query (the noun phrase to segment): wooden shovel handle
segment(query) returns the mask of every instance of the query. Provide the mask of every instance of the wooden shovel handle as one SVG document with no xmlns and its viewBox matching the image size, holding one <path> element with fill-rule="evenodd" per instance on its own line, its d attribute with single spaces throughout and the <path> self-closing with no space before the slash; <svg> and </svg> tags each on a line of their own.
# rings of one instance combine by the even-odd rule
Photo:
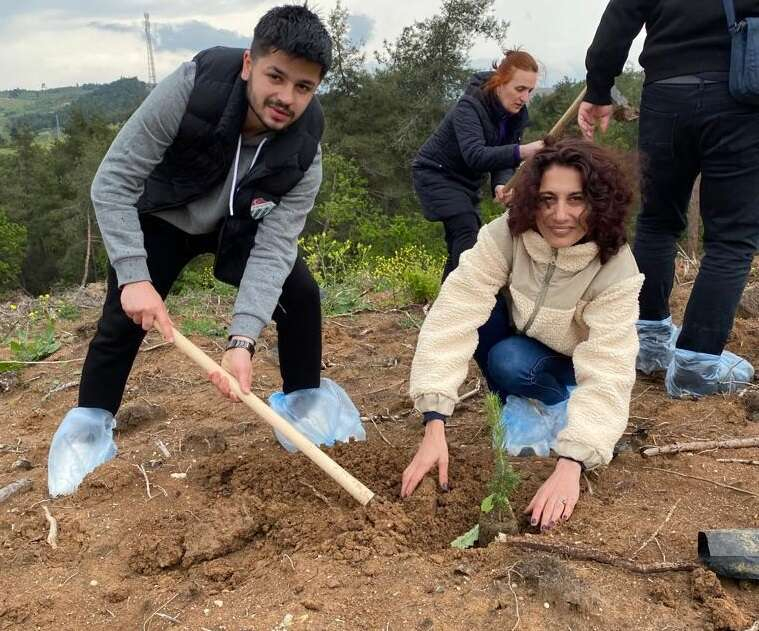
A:
<svg viewBox="0 0 759 631">
<path fill-rule="evenodd" d="M 375 494 L 323 452 L 313 443 L 298 431 L 271 408 L 252 393 L 246 395 L 242 392 L 236 379 L 199 348 L 175 329 L 173 329 L 174 343 L 179 350 L 207 373 L 220 371 L 228 377 L 231 390 L 239 399 L 272 427 L 282 434 L 303 453 L 361 504 L 366 505 Z"/>
</svg>

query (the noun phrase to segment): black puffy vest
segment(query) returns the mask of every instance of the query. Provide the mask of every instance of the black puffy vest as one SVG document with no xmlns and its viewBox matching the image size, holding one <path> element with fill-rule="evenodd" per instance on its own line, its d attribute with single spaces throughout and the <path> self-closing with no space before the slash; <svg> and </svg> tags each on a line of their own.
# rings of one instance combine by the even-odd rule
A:
<svg viewBox="0 0 759 631">
<path fill-rule="evenodd" d="M 226 178 L 234 160 L 238 141 L 247 113 L 246 82 L 240 78 L 244 48 L 215 47 L 200 52 L 193 59 L 196 65 L 195 83 L 175 139 L 146 181 L 144 191 L 136 204 L 140 213 L 150 213 L 183 206 L 210 193 L 213 188 Z M 250 217 L 251 200 L 262 198 L 276 203 L 300 181 L 313 162 L 324 128 L 324 116 L 316 96 L 300 118 L 287 128 L 267 140 L 253 169 L 239 181 L 234 197 L 234 217 L 226 216 L 221 227 L 214 274 L 221 280 L 238 285 L 248 259 L 258 223 Z"/>
</svg>

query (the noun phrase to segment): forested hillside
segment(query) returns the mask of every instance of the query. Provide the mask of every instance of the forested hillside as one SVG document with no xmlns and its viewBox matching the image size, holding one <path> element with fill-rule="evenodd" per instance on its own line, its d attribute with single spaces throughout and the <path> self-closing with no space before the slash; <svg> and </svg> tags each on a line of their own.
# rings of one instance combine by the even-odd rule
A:
<svg viewBox="0 0 759 631">
<path fill-rule="evenodd" d="M 335 66 L 320 94 L 327 118 L 324 182 L 302 243 L 323 285 L 344 285 L 345 276 L 368 261 L 403 251 L 421 267 L 430 258 L 441 258 L 443 247 L 439 225 L 423 221 L 411 188 L 410 165 L 413 156 L 463 90 L 472 71 L 467 56 L 476 37 L 504 44 L 509 25 L 493 17 L 491 0 L 445 0 L 437 16 L 407 26 L 395 41 L 386 42 L 383 50 L 373 52 L 379 64 L 368 64 L 369 53 L 349 38 L 348 12 L 339 5 L 328 18 L 335 43 Z M 22 288 L 34 294 L 104 276 L 106 261 L 89 199 L 89 188 L 95 171 L 118 128 L 146 95 L 146 85 L 134 79 L 121 79 L 105 86 L 88 85 L 35 92 L 16 90 L 0 94 L 0 133 L 6 140 L 0 154 L 0 291 Z M 527 132 L 527 140 L 543 137 L 580 91 L 582 82 L 564 79 L 549 92 L 536 96 L 529 107 L 533 123 Z M 636 124 L 615 122 L 604 140 L 626 150 L 635 147 Z M 627 72 L 617 83 L 634 105 L 640 95 L 641 75 Z M 56 111 L 63 130 L 62 138 L 39 143 L 39 133 L 54 127 Z M 434 292 L 435 276 L 419 271 L 425 289 Z M 486 217 L 499 211 L 487 199 L 482 208 Z M 578 133 L 573 123 L 567 133 Z"/>
</svg>

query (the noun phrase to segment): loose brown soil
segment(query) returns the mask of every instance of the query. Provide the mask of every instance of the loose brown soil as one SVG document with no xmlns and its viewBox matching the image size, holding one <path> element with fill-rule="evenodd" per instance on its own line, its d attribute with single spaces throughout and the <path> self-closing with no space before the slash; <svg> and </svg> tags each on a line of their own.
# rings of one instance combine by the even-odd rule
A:
<svg viewBox="0 0 759 631">
<path fill-rule="evenodd" d="M 759 618 L 759 584 L 719 579 L 707 572 L 638 575 L 612 567 L 512 549 L 497 543 L 464 552 L 451 549 L 448 543 L 475 524 L 491 470 L 489 443 L 483 423 L 482 393 L 461 404 L 449 427 L 451 492 L 441 493 L 431 476 L 409 500 L 399 500 L 400 478 L 421 437 L 420 423 L 405 394 L 417 330 L 404 312 L 369 312 L 325 321 L 325 375 L 342 384 L 366 418 L 367 442 L 336 446 L 326 451 L 378 495 L 363 509 L 302 455 L 284 452 L 266 425 L 244 407 L 221 399 L 195 366 L 168 345 L 140 353 L 128 387 L 117 438 L 118 458 L 94 471 L 73 496 L 47 501 L 46 460 L 50 439 L 64 413 L 76 403 L 76 387 L 47 394 L 57 385 L 79 380 L 80 362 L 31 366 L 0 392 L 0 486 L 28 476 L 34 487 L 0 506 L 0 629 L 208 629 L 212 630 L 601 629 L 745 629 Z M 728 450 L 642 459 L 638 445 L 758 435 L 759 428 L 739 396 L 715 397 L 699 401 L 674 401 L 665 396 L 661 377 L 640 377 L 634 391 L 625 450 L 603 472 L 588 475 L 573 519 L 543 538 L 629 557 L 657 529 L 677 500 L 680 504 L 657 537 L 634 558 L 642 562 L 693 560 L 699 529 L 759 527 L 759 498 L 647 468 L 659 467 L 759 492 L 759 466 L 717 462 L 718 457 L 759 459 L 759 449 Z M 513 504 L 520 511 L 552 469 L 551 459 L 514 459 L 522 479 Z M 728 347 L 759 365 L 759 319 L 738 319 Z M 83 357 L 98 310 L 84 311 L 79 328 L 70 324 L 68 340 L 52 361 Z M 274 355 L 264 349 L 255 357 L 254 390 L 267 397 L 280 383 Z M 58 549 L 48 545 L 43 500 L 59 522 Z M 220 352 L 214 341 L 197 337 L 193 340 L 218 359 Z M 686 286 L 673 296 L 678 318 L 688 294 Z M 18 458 L 29 459 L 32 470 L 11 470 Z M 474 388 L 477 374 L 474 364 L 462 392 Z M 152 486 L 148 500 L 144 477 L 135 465 L 143 465 Z M 156 446 L 159 439 L 172 453 L 167 459 Z M 267 331 L 264 341 L 273 349 L 276 339 Z M 421 322 L 421 308 L 408 311 Z M 161 341 L 151 334 L 146 348 Z"/>
</svg>

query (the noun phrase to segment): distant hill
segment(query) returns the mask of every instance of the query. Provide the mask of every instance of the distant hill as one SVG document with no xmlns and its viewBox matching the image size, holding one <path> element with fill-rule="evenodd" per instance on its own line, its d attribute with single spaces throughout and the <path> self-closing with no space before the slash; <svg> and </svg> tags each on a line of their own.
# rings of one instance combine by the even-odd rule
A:
<svg viewBox="0 0 759 631">
<path fill-rule="evenodd" d="M 148 93 L 148 86 L 135 78 L 123 78 L 107 84 L 84 84 L 80 86 L 57 88 L 37 91 L 19 89 L 0 91 L 0 137 L 7 137 L 14 128 L 25 127 L 37 133 L 56 130 L 56 113 L 62 129 L 64 129 L 73 109 L 78 109 L 88 116 L 98 116 L 109 123 L 118 123 L 124 121 L 144 99 Z"/>
</svg>

